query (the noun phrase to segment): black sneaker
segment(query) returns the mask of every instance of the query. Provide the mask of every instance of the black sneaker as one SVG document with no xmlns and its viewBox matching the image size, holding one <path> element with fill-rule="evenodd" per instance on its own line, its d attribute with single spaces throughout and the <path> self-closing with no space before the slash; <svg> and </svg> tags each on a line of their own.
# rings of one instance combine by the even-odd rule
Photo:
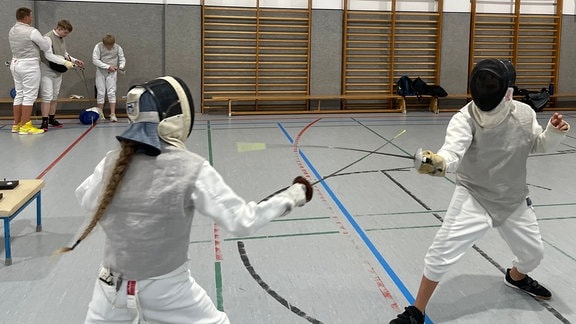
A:
<svg viewBox="0 0 576 324">
<path fill-rule="evenodd" d="M 418 309 L 414 306 L 408 306 L 410 307 L 406 307 L 404 312 L 403 313 L 399 314 L 397 318 L 390 321 L 390 324 L 423 324 L 424 322 L 424 314 Z"/>
<path fill-rule="evenodd" d="M 60 122 L 55 119 L 50 119 L 48 123 L 52 126 L 58 128 L 62 128 L 63 126 Z"/>
<path fill-rule="evenodd" d="M 519 281 L 515 281 L 511 278 L 509 273 L 511 269 L 507 269 L 505 280 L 505 284 L 513 288 L 519 289 L 536 298 L 545 300 L 549 300 L 552 295 L 550 291 L 544 287 L 527 275 L 526 274 L 525 278 Z"/>
<path fill-rule="evenodd" d="M 46 131 L 48 130 L 48 120 L 43 120 L 41 124 L 41 125 L 40 129 L 44 129 L 42 130 Z"/>
</svg>

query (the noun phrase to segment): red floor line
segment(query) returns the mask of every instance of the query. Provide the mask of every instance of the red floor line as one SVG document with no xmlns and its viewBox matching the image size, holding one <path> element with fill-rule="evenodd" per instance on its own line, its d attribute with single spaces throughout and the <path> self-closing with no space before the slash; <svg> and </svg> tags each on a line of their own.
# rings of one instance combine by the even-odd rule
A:
<svg viewBox="0 0 576 324">
<path fill-rule="evenodd" d="M 390 303 L 390 307 L 395 311 L 399 313 L 401 310 L 398 304 L 374 268 L 369 261 L 365 260 L 364 263 L 367 269 L 383 297 Z M 303 163 L 298 152 L 299 151 L 298 144 L 300 140 L 309 128 L 314 124 L 321 120 L 321 118 L 314 120 L 304 127 L 296 136 L 294 140 L 294 151 L 296 162 L 301 171 L 307 179 L 310 179 L 310 175 Z M 351 239 L 353 244 L 358 248 L 356 241 L 352 239 L 346 227 L 330 206 L 321 191 L 315 189 L 317 198 L 324 201 L 332 213 L 332 218 L 336 223 L 341 233 Z"/>
<path fill-rule="evenodd" d="M 85 131 L 70 145 L 45 169 L 36 177 L 36 179 L 40 179 L 44 177 L 65 155 L 84 138 L 96 125 L 97 124 L 94 124 L 91 126 Z"/>
<path fill-rule="evenodd" d="M 220 235 L 219 230 L 219 226 L 216 224 L 214 224 L 213 229 L 214 241 L 215 257 L 216 261 L 222 261 L 223 257 L 221 247 Z"/>
</svg>

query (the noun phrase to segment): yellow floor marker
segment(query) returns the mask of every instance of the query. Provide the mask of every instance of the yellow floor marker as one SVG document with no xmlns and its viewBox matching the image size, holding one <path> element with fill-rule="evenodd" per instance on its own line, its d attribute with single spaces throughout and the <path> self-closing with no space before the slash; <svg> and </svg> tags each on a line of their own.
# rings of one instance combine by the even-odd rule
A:
<svg viewBox="0 0 576 324">
<path fill-rule="evenodd" d="M 266 149 L 266 144 L 264 143 L 255 143 L 241 142 L 237 142 L 237 149 L 239 153 L 264 150 Z"/>
</svg>

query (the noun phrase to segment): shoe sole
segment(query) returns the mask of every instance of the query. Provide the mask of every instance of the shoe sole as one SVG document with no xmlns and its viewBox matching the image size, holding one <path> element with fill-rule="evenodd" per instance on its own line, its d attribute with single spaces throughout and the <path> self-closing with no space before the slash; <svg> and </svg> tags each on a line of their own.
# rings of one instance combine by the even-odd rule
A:
<svg viewBox="0 0 576 324">
<path fill-rule="evenodd" d="M 505 285 L 506 285 L 509 287 L 513 288 L 531 296 L 534 298 L 541 300 L 549 300 L 551 299 L 551 295 L 550 297 L 541 296 L 531 293 L 516 286 L 512 284 L 505 280 L 504 281 Z"/>
</svg>

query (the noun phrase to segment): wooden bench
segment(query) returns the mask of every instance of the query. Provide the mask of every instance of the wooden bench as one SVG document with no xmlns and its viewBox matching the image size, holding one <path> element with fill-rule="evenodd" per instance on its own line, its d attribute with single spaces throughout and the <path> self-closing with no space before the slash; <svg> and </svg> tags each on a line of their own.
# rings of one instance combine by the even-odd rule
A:
<svg viewBox="0 0 576 324">
<path fill-rule="evenodd" d="M 58 98 L 56 101 L 59 103 L 93 103 L 93 105 L 96 105 L 96 99 L 92 98 L 81 98 L 77 99 L 73 98 Z M 1 97 L 0 100 L 0 104 L 11 104 L 13 103 L 13 99 L 9 97 Z M 117 103 L 126 101 L 126 98 L 117 98 Z M 41 103 L 42 101 L 41 99 L 37 99 L 35 103 Z"/>
<path fill-rule="evenodd" d="M 430 95 L 422 95 L 418 96 L 414 95 L 405 96 L 405 97 L 414 99 L 419 98 L 417 99 L 423 98 L 430 99 L 430 101 L 428 107 L 429 111 L 437 114 L 438 112 L 438 97 Z M 403 103 L 404 105 L 402 108 L 403 111 L 406 111 L 406 103 L 404 99 Z"/>
<path fill-rule="evenodd" d="M 33 201 L 36 200 L 36 232 L 42 231 L 41 216 L 41 190 L 44 186 L 44 181 L 40 179 L 34 179 L 30 180 L 19 180 L 19 184 L 15 188 L 6 190 L 0 190 L 4 197 L 0 201 L 0 217 L 4 222 L 5 260 L 5 265 L 12 265 L 10 234 L 10 221 L 12 220 Z"/>
<path fill-rule="evenodd" d="M 449 94 L 448 96 L 444 97 L 437 98 L 437 100 L 444 99 L 465 99 L 469 101 L 472 100 L 471 94 Z M 554 99 L 568 98 L 572 98 L 576 99 L 576 93 L 554 93 L 556 94 L 550 95 L 551 101 Z M 550 107 L 543 110 L 564 110 L 571 111 L 576 110 L 576 108 L 560 108 Z M 516 94 L 514 97 L 515 100 L 520 100 L 524 97 Z M 457 107 L 459 108 L 445 110 L 448 111 L 457 111 L 462 107 Z M 430 105 L 432 106 L 432 102 Z"/>
<path fill-rule="evenodd" d="M 317 100 L 318 104 L 316 110 L 310 110 L 306 112 L 317 113 L 336 112 L 332 110 L 321 110 L 321 101 L 326 100 L 380 100 L 393 99 L 398 101 L 400 107 L 396 110 L 386 110 L 390 112 L 406 112 L 406 106 L 403 97 L 395 94 L 381 94 L 365 95 L 361 94 L 327 95 L 302 95 L 296 94 L 292 95 L 243 95 L 221 96 L 213 96 L 209 101 L 228 101 L 228 116 L 233 116 L 232 103 L 236 101 L 304 101 Z M 375 112 L 377 111 L 372 109 L 360 110 L 338 110 L 337 112 Z M 242 112 L 242 114 L 248 114 L 251 112 Z"/>
<path fill-rule="evenodd" d="M 447 96 L 443 97 L 438 97 L 434 100 L 436 101 L 434 105 L 436 109 L 432 111 L 438 114 L 440 109 L 439 106 L 439 101 L 442 100 L 466 100 L 468 103 L 471 99 L 471 95 L 469 94 L 448 94 Z M 459 106 L 451 108 L 445 109 L 443 109 L 444 111 L 449 112 L 454 112 L 459 110 L 465 105 L 459 105 Z"/>
</svg>

